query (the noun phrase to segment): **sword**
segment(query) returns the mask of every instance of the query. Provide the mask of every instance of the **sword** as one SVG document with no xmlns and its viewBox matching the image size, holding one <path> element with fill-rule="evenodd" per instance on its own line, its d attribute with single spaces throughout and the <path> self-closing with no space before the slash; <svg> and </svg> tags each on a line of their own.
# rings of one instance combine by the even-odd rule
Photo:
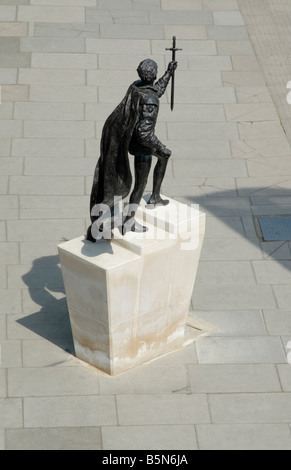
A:
<svg viewBox="0 0 291 470">
<path fill-rule="evenodd" d="M 173 112 L 174 106 L 174 102 L 175 84 L 175 70 L 174 70 L 172 75 L 171 90 L 171 109 Z M 173 44 L 172 48 L 166 48 L 166 50 L 168 50 L 172 51 L 172 61 L 176 61 L 176 51 L 181 50 L 183 49 L 176 48 L 176 36 L 173 36 Z"/>
</svg>

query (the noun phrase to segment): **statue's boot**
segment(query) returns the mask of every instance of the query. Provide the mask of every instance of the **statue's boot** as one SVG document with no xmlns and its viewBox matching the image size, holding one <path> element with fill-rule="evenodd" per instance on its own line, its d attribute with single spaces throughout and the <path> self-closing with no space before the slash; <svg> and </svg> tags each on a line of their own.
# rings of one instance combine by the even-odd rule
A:
<svg viewBox="0 0 291 470">
<path fill-rule="evenodd" d="M 124 222 L 122 226 L 122 235 L 124 235 L 128 232 L 131 231 L 137 233 L 144 233 L 148 231 L 148 228 L 138 223 L 134 217 L 127 217 Z"/>
<path fill-rule="evenodd" d="M 93 226 L 90 226 L 87 231 L 86 240 L 91 242 L 96 243 L 96 239 L 92 236 L 91 227 Z"/>
<path fill-rule="evenodd" d="M 168 200 L 162 199 L 161 196 L 156 196 L 156 197 L 152 195 L 149 200 L 146 206 L 147 209 L 153 209 L 159 206 L 166 206 L 168 205 L 170 201 Z"/>
</svg>

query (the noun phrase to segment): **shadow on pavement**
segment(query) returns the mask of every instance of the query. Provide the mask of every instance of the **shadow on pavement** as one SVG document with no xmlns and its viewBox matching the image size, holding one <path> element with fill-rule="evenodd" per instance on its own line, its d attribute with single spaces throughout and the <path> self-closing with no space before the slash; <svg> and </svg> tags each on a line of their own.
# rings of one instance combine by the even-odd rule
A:
<svg viewBox="0 0 291 470">
<path fill-rule="evenodd" d="M 70 322 L 62 276 L 61 268 L 59 262 L 59 255 L 43 257 L 35 260 L 30 271 L 22 277 L 23 280 L 28 287 L 30 296 L 34 303 L 40 305 L 40 311 L 27 316 L 18 320 L 18 323 L 63 349 L 67 352 L 74 355 L 74 348 Z"/>
<path fill-rule="evenodd" d="M 174 197 L 180 202 L 188 204 L 198 204 L 201 211 L 206 213 L 206 230 L 207 238 L 218 239 L 223 239 L 222 233 L 215 233 L 214 229 L 209 220 L 207 225 L 207 215 L 213 217 L 217 220 L 221 221 L 221 226 L 225 227 L 226 239 L 236 238 L 240 237 L 251 242 L 257 246 L 260 244 L 263 254 L 264 259 L 272 259 L 291 269 L 291 264 L 285 262 L 291 259 L 291 245 L 291 231 L 285 239 L 265 241 L 257 219 L 262 217 L 279 218 L 291 217 L 291 189 L 287 189 L 273 186 L 269 188 L 244 188 L 240 190 L 240 197 L 235 190 L 227 190 L 221 191 L 217 190 L 208 195 L 192 196 L 194 195 Z M 237 260 L 242 259 L 238 256 Z M 284 250 L 281 249 L 285 246 Z"/>
</svg>

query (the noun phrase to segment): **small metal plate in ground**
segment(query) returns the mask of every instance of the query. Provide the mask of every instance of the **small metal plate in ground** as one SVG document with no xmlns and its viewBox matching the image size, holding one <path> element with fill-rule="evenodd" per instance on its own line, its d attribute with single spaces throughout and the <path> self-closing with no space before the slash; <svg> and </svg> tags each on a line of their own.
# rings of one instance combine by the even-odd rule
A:
<svg viewBox="0 0 291 470">
<path fill-rule="evenodd" d="M 264 241 L 282 241 L 291 240 L 291 216 L 289 217 L 258 217 L 258 220 L 263 237 Z"/>
<path fill-rule="evenodd" d="M 187 346 L 202 337 L 214 333 L 217 329 L 213 326 L 200 321 L 189 315 L 187 318 L 186 323 L 184 341 L 183 347 Z M 192 311 L 193 315 L 196 313 Z"/>
</svg>

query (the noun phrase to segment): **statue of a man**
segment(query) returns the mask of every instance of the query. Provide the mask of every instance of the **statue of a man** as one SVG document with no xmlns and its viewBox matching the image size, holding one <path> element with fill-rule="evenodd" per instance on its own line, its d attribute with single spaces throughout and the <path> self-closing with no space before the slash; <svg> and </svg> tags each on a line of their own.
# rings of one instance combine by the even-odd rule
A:
<svg viewBox="0 0 291 470">
<path fill-rule="evenodd" d="M 134 155 L 135 177 L 135 184 L 129 202 L 129 207 L 137 207 L 140 203 L 147 183 L 152 161 L 152 155 L 156 156 L 158 160 L 154 170 L 153 192 L 147 204 L 152 207 L 167 205 L 169 201 L 162 199 L 160 193 L 162 182 L 164 178 L 171 151 L 161 142 L 155 134 L 155 130 L 159 109 L 159 99 L 165 92 L 168 84 L 177 66 L 177 61 L 169 62 L 168 68 L 164 75 L 155 83 L 158 69 L 157 64 L 152 60 L 148 59 L 141 62 L 137 70 L 140 80 L 134 82 L 129 88 L 123 100 L 108 118 L 103 128 L 101 142 L 101 155 L 96 167 L 91 195 L 90 206 L 92 225 L 88 228 L 87 239 L 95 243 L 92 226 L 99 218 L 101 213 L 97 207 L 109 207 L 112 215 L 114 211 L 114 204 L 117 197 L 124 199 L 130 194 L 132 179 L 129 162 L 128 153 Z M 134 232 L 145 232 L 147 228 L 139 224 L 135 218 L 135 211 L 131 211 L 123 222 L 123 234 L 130 230 Z"/>
</svg>

